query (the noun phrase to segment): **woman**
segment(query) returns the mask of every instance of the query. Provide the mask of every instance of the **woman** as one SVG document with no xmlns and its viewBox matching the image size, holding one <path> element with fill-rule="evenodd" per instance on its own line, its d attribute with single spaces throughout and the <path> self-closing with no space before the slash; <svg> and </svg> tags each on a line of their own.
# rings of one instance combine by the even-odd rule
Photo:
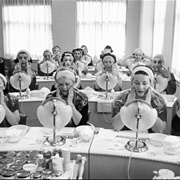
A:
<svg viewBox="0 0 180 180">
<path fill-rule="evenodd" d="M 76 87 L 79 89 L 82 89 L 82 86 L 80 84 L 80 79 L 82 76 L 82 74 L 76 66 L 74 62 L 74 56 L 73 58 L 72 53 L 67 51 L 68 52 L 64 52 L 62 55 L 61 62 L 61 67 L 59 68 L 65 67 L 70 69 L 74 71 L 76 71 L 74 72 L 78 75 L 76 76 L 79 76 L 79 85 L 78 83 Z M 56 89 L 56 84 L 54 84 L 51 89 L 51 91 L 57 90 Z"/>
<path fill-rule="evenodd" d="M 125 67 L 129 69 L 131 72 L 133 68 L 138 65 L 146 65 L 150 67 L 152 66 L 152 60 L 149 56 L 145 55 L 143 51 L 141 50 L 143 49 L 138 48 L 134 50 L 133 54 L 127 57 L 124 62 Z"/>
<path fill-rule="evenodd" d="M 152 88 L 150 87 L 153 85 L 154 77 L 152 70 L 149 67 L 145 66 L 137 66 L 132 70 L 131 79 L 131 89 L 126 90 L 119 94 L 117 98 L 115 99 L 113 103 L 112 118 L 112 124 L 114 128 L 114 130 L 118 131 L 122 129 L 127 129 L 129 128 L 125 127 L 120 117 L 120 109 L 126 104 L 131 101 L 135 99 L 141 99 L 147 101 L 151 106 L 157 110 L 158 116 L 156 121 L 152 128 L 148 129 L 148 132 L 157 132 L 161 133 L 165 130 L 167 118 L 167 109 L 166 104 L 164 100 L 161 95 Z"/>
<path fill-rule="evenodd" d="M 31 65 L 32 61 L 31 57 L 28 51 L 24 50 L 20 50 L 17 54 L 16 59 L 14 61 L 16 65 L 15 66 L 11 73 L 11 75 L 14 75 L 16 72 L 21 71 L 25 72 L 25 73 L 31 77 L 31 83 L 29 87 L 30 90 L 35 90 L 36 88 L 36 75 L 35 71 L 31 69 Z M 17 90 L 10 85 L 10 91 L 12 92 L 16 92 L 19 90 Z"/>
<path fill-rule="evenodd" d="M 52 49 L 53 57 L 51 58 L 55 60 L 54 61 L 56 62 L 56 64 L 58 68 L 61 64 L 61 48 L 60 47 L 56 45 L 56 47 L 55 45 Z"/>
<path fill-rule="evenodd" d="M 72 54 L 73 52 L 74 62 L 75 64 L 79 70 L 82 74 L 86 75 L 88 71 L 88 67 L 87 63 L 83 58 L 83 52 L 81 48 L 75 48 L 77 49 L 73 49 Z"/>
<path fill-rule="evenodd" d="M 169 70 L 168 70 L 164 67 L 165 65 L 165 58 L 162 54 L 158 54 L 154 56 L 153 61 L 153 68 L 154 72 L 157 76 L 159 73 L 162 77 L 167 79 L 168 83 L 166 89 L 161 93 L 171 94 L 171 95 L 175 93 L 176 91 L 176 80 L 173 73 L 169 72 Z"/>
<path fill-rule="evenodd" d="M 96 72 L 96 76 L 102 75 L 101 74 L 106 72 L 111 73 L 115 76 L 116 76 L 118 81 L 117 82 L 116 86 L 114 88 L 115 91 L 121 91 L 122 89 L 122 80 L 120 76 L 120 73 L 118 67 L 116 63 L 116 59 L 115 55 L 114 55 L 110 53 L 107 53 L 102 56 L 103 67 L 102 70 L 97 73 Z M 99 86 L 97 82 L 95 82 L 94 86 L 94 90 L 99 91 L 106 91 L 104 90 Z"/>
<path fill-rule="evenodd" d="M 100 59 L 97 60 L 95 67 L 95 72 L 98 72 L 102 70 L 103 66 L 102 58 L 105 54 L 110 53 L 114 52 L 113 51 L 111 46 L 107 45 L 103 50 L 102 52 L 101 50 Z"/>
<path fill-rule="evenodd" d="M 81 48 L 83 52 L 83 54 L 82 58 L 86 61 L 88 67 L 89 66 L 93 66 L 93 63 L 92 58 L 88 53 L 88 49 L 86 45 L 82 45 Z"/>
<path fill-rule="evenodd" d="M 19 124 L 20 119 L 19 108 L 19 104 L 18 99 L 14 96 L 7 94 L 9 93 L 5 94 L 4 93 L 3 91 L 5 90 L 7 83 L 6 77 L 0 73 L 0 104 L 4 107 L 5 111 L 5 116 L 4 120 L 0 123 L 0 127 L 8 127 Z"/>
<path fill-rule="evenodd" d="M 43 60 L 38 63 L 38 74 L 41 76 L 45 76 L 48 74 L 43 72 L 41 70 L 41 65 L 46 62 L 48 62 L 52 63 L 52 67 L 51 65 L 50 69 L 53 69 L 52 72 L 49 72 L 48 75 L 51 76 L 52 76 L 55 71 L 56 71 L 57 67 L 57 65 L 55 61 L 52 57 L 53 57 L 51 51 L 47 49 L 45 51 L 44 49 L 43 56 Z"/>
<path fill-rule="evenodd" d="M 55 80 L 57 84 L 57 90 L 52 92 L 48 95 L 46 99 L 53 97 L 59 97 L 63 99 L 66 103 L 72 107 L 73 114 L 72 117 L 71 121 L 69 122 L 67 126 L 70 127 L 75 127 L 79 125 L 86 125 L 86 124 L 88 120 L 88 97 L 83 93 L 79 91 L 78 91 L 73 87 L 76 82 L 76 75 L 74 71 L 68 68 L 65 68 L 65 67 L 58 70 L 57 71 L 55 75 Z"/>
</svg>

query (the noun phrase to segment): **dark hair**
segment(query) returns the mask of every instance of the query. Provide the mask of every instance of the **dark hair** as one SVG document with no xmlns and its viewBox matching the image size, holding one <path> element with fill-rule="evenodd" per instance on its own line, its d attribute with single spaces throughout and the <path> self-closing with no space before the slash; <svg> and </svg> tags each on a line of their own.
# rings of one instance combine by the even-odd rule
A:
<svg viewBox="0 0 180 180">
<path fill-rule="evenodd" d="M 63 62 L 63 58 L 68 54 L 72 55 L 73 59 L 73 63 L 74 61 L 74 57 L 72 52 L 68 51 L 67 51 L 63 53 L 61 57 L 61 62 Z"/>
<path fill-rule="evenodd" d="M 52 48 L 52 52 L 55 48 L 57 48 L 61 50 L 60 46 L 56 45 Z"/>
<path fill-rule="evenodd" d="M 112 48 L 110 45 L 108 45 L 103 49 L 110 49 L 112 54 L 113 51 Z"/>
<path fill-rule="evenodd" d="M 74 58 L 74 54 L 76 51 L 80 51 L 83 57 L 84 53 L 83 50 L 80 48 L 76 48 L 72 50 L 73 56 Z"/>
<path fill-rule="evenodd" d="M 147 75 L 149 74 L 145 72 L 145 71 L 140 70 L 136 72 L 135 75 L 141 74 L 149 76 Z"/>
<path fill-rule="evenodd" d="M 102 62 L 103 60 L 106 56 L 110 56 L 114 59 L 114 63 L 116 63 L 116 56 L 115 55 L 110 53 L 107 53 L 101 56 L 102 58 Z"/>
</svg>

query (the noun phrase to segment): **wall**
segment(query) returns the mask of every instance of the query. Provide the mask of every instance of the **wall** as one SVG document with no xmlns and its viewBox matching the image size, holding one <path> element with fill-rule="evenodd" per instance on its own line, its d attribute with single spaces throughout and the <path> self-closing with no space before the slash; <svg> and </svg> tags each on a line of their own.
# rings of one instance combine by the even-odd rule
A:
<svg viewBox="0 0 180 180">
<path fill-rule="evenodd" d="M 58 45 L 62 48 L 62 52 L 65 51 L 69 50 L 71 51 L 74 47 L 75 49 L 76 35 L 76 0 L 52 0 L 52 20 L 53 28 L 52 26 L 53 38 L 53 45 Z"/>
</svg>

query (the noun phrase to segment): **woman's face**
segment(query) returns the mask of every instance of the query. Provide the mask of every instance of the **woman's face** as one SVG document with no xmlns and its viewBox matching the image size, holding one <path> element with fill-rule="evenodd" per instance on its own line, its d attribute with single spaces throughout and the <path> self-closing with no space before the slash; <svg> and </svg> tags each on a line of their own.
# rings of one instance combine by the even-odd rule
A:
<svg viewBox="0 0 180 180">
<path fill-rule="evenodd" d="M 153 60 L 153 66 L 156 68 L 162 67 L 163 63 L 163 62 L 160 57 L 155 57 Z"/>
<path fill-rule="evenodd" d="M 47 51 L 46 51 L 43 56 L 44 56 L 44 60 L 50 60 L 51 58 L 51 53 Z"/>
<path fill-rule="evenodd" d="M 142 60 L 143 52 L 140 50 L 136 50 L 134 53 L 135 60 L 137 61 L 141 61 Z"/>
<path fill-rule="evenodd" d="M 147 91 L 151 84 L 150 83 L 150 79 L 148 75 L 140 74 L 136 74 L 133 79 L 132 85 L 134 88 L 137 95 L 137 96 L 141 97 L 145 95 Z"/>
<path fill-rule="evenodd" d="M 112 71 L 112 67 L 114 63 L 114 61 L 113 57 L 109 56 L 106 56 L 106 58 L 105 56 L 103 60 L 104 68 L 106 71 Z"/>
<path fill-rule="evenodd" d="M 82 56 L 82 53 L 80 51 L 76 50 L 74 53 L 74 57 L 76 60 L 80 60 Z"/>
<path fill-rule="evenodd" d="M 75 84 L 74 83 L 71 79 L 63 77 L 62 77 L 57 80 L 58 86 L 58 88 L 61 94 L 65 95 L 63 96 L 68 96 L 69 91 L 70 87 L 71 87 Z"/>
<path fill-rule="evenodd" d="M 70 56 L 65 56 L 63 60 L 65 68 L 66 67 L 71 67 L 73 64 L 73 58 Z"/>
<path fill-rule="evenodd" d="M 27 54 L 25 53 L 20 53 L 18 56 L 19 64 L 20 62 L 21 68 L 22 70 L 26 70 L 28 62 L 28 58 L 29 58 Z"/>
</svg>

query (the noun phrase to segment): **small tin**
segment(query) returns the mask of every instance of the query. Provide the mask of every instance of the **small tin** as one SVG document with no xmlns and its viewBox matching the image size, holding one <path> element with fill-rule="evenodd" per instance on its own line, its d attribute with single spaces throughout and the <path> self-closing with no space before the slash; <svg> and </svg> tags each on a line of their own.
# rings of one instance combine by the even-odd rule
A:
<svg viewBox="0 0 180 180">
<path fill-rule="evenodd" d="M 22 166 L 23 165 L 14 163 L 10 165 L 9 168 L 15 171 L 18 171 L 22 169 Z"/>
<path fill-rule="evenodd" d="M 30 179 L 30 173 L 28 171 L 20 170 L 22 171 L 18 171 L 15 176 L 15 179 Z"/>
<path fill-rule="evenodd" d="M 3 171 L 2 170 L 1 175 L 2 179 L 14 179 L 15 173 L 15 171 L 11 170 L 7 170 L 7 169 Z"/>
<path fill-rule="evenodd" d="M 15 163 L 23 165 L 23 164 L 27 163 L 27 159 L 22 158 L 20 159 L 15 159 Z"/>
<path fill-rule="evenodd" d="M 34 172 L 36 173 L 32 173 L 30 176 L 31 179 L 42 179 L 41 176 L 42 178 L 42 174 L 39 172 Z"/>
</svg>

